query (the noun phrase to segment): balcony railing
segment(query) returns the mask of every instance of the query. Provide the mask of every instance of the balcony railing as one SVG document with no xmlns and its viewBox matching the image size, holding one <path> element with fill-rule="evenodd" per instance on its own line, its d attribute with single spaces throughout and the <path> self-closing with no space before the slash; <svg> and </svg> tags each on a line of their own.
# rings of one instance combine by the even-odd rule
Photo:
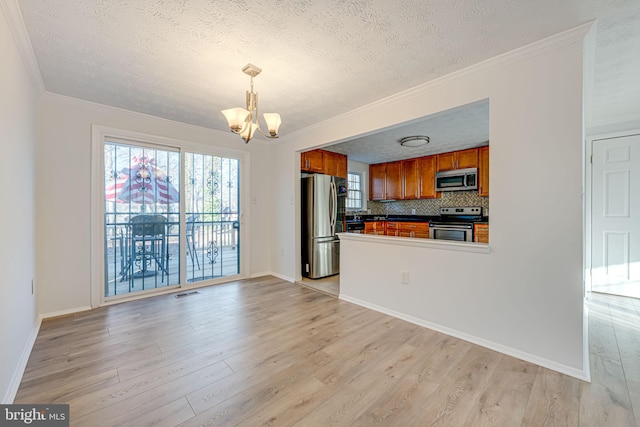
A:
<svg viewBox="0 0 640 427">
<path fill-rule="evenodd" d="M 131 221 L 140 214 L 107 213 L 105 217 L 105 296 L 111 296 L 155 288 L 178 285 L 180 281 L 180 262 L 181 246 L 179 217 L 177 213 L 160 214 L 161 227 L 148 227 L 141 233 Z M 186 282 L 193 282 L 232 275 L 239 274 L 239 236 L 240 228 L 237 214 L 188 214 L 184 232 L 186 244 Z"/>
</svg>

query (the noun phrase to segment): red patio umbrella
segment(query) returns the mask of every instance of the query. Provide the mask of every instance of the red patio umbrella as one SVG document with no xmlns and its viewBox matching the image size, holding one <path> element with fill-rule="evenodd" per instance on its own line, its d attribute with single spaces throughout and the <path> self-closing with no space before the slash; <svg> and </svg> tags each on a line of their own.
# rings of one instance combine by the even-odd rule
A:
<svg viewBox="0 0 640 427">
<path fill-rule="evenodd" d="M 125 203 L 152 204 L 157 203 L 164 204 L 179 203 L 179 193 L 170 180 L 165 171 L 156 166 L 156 160 L 145 157 L 134 157 L 131 160 L 130 167 L 122 169 L 107 184 L 105 188 L 105 200 L 114 202 Z"/>
</svg>

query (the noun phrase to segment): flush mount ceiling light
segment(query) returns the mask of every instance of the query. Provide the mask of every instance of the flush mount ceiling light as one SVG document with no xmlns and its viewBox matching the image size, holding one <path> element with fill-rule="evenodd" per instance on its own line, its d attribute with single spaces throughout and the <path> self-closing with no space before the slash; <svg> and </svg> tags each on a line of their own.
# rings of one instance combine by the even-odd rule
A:
<svg viewBox="0 0 640 427">
<path fill-rule="evenodd" d="M 258 94 L 253 91 L 253 78 L 261 73 L 262 69 L 252 64 L 248 64 L 241 70 L 251 77 L 250 84 L 250 91 L 246 91 L 246 109 L 240 107 L 223 110 L 221 111 L 225 117 L 232 132 L 239 134 L 246 143 L 251 140 L 256 130 L 268 138 L 277 138 L 279 126 L 281 125 L 281 116 L 277 113 L 264 113 L 263 115 L 267 126 L 268 134 L 261 130 L 258 123 Z"/>
<path fill-rule="evenodd" d="M 417 147 L 422 146 L 428 144 L 430 140 L 428 136 L 424 135 L 416 135 L 414 136 L 409 136 L 401 138 L 398 142 L 404 147 Z"/>
</svg>

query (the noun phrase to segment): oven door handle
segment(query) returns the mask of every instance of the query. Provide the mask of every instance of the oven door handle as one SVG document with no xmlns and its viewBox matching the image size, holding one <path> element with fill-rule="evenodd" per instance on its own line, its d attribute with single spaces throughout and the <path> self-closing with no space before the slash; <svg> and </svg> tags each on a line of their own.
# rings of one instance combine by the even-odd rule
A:
<svg viewBox="0 0 640 427">
<path fill-rule="evenodd" d="M 474 227 L 471 225 L 462 225 L 458 226 L 446 225 L 430 225 L 431 228 L 441 229 L 448 230 L 458 230 L 467 229 L 471 229 Z"/>
</svg>

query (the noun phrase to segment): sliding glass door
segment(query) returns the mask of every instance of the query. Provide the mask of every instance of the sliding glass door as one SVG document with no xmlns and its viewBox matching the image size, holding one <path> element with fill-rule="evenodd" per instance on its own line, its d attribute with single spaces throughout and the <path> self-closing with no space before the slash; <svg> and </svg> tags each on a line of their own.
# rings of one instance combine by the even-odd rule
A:
<svg viewBox="0 0 640 427">
<path fill-rule="evenodd" d="M 103 143 L 104 201 L 104 299 L 154 289 L 204 282 L 240 274 L 240 163 L 238 159 L 222 157 L 115 138 L 105 138 Z"/>
<path fill-rule="evenodd" d="M 171 255 L 180 252 L 180 153 L 176 151 L 115 141 L 104 141 L 104 166 L 105 182 L 104 201 L 105 297 L 180 284 L 180 263 Z"/>
<path fill-rule="evenodd" d="M 240 225 L 239 160 L 194 153 L 185 153 L 185 203 L 186 225 L 185 229 L 187 246 L 187 282 L 193 282 L 240 274 Z"/>
</svg>

